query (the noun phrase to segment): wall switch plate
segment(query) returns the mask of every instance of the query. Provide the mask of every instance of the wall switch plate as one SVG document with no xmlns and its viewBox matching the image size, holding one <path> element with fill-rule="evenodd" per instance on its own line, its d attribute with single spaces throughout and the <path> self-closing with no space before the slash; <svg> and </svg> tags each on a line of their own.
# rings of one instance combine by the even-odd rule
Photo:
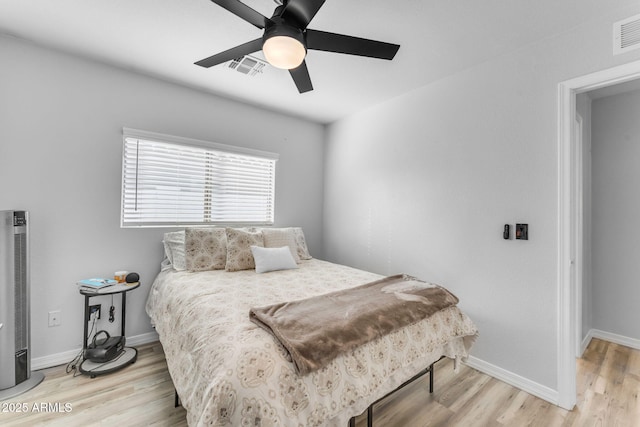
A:
<svg viewBox="0 0 640 427">
<path fill-rule="evenodd" d="M 57 311 L 50 311 L 48 314 L 48 325 L 49 327 L 60 326 L 61 324 L 61 313 L 58 309 Z"/>
<path fill-rule="evenodd" d="M 515 238 L 519 240 L 528 240 L 528 224 L 516 224 L 515 233 Z"/>
</svg>

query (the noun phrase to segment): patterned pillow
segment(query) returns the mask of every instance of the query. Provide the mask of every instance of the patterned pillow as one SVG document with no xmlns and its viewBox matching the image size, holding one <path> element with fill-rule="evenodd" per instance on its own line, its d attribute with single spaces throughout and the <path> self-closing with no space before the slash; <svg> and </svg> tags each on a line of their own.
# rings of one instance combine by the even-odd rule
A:
<svg viewBox="0 0 640 427">
<path fill-rule="evenodd" d="M 226 228 L 227 246 L 227 253 L 225 271 L 237 271 L 251 269 L 255 269 L 255 262 L 251 250 L 251 245 L 255 246 L 264 247 L 263 239 L 263 235 L 261 231 L 251 231 L 247 229 Z"/>
<path fill-rule="evenodd" d="M 309 252 L 307 246 L 305 238 L 303 231 L 301 227 L 292 227 L 297 245 L 297 251 L 298 255 L 301 260 L 306 260 L 313 259 Z"/>
<path fill-rule="evenodd" d="M 298 252 L 297 245 L 294 232 L 292 228 L 284 228 L 272 229 L 264 228 L 262 230 L 264 241 L 264 248 L 270 248 L 289 247 L 294 260 L 297 264 L 301 261 Z"/>
<path fill-rule="evenodd" d="M 187 228 L 185 231 L 185 238 L 184 245 L 186 269 L 190 271 L 202 271 L 218 269 L 224 269 L 226 265 L 227 246 L 226 241 L 226 233 L 224 228 Z"/>
</svg>

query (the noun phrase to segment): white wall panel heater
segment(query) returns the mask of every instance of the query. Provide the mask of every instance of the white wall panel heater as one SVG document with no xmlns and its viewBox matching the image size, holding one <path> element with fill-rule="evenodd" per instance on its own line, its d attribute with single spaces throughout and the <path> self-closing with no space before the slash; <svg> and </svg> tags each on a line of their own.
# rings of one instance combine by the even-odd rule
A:
<svg viewBox="0 0 640 427">
<path fill-rule="evenodd" d="M 30 318 L 30 276 L 28 230 L 28 211 L 0 211 L 0 401 L 23 393 L 39 384 L 45 378 L 41 372 L 31 373 Z"/>
</svg>

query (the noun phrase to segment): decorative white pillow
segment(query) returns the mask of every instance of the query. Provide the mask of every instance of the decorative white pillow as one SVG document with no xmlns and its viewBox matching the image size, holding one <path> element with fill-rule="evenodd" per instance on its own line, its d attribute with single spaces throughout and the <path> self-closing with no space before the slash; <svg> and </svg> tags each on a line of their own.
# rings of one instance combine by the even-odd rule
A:
<svg viewBox="0 0 640 427">
<path fill-rule="evenodd" d="M 293 228 L 277 228 L 273 229 L 267 228 L 263 228 L 262 230 L 264 241 L 264 248 L 279 248 L 285 246 L 289 247 L 294 260 L 298 263 L 300 260 L 298 253 L 297 245 Z"/>
<path fill-rule="evenodd" d="M 184 245 L 186 269 L 190 271 L 203 271 L 219 269 L 224 269 L 226 265 L 227 246 L 226 241 L 226 232 L 224 228 L 187 228 L 185 231 L 185 238 Z"/>
<path fill-rule="evenodd" d="M 272 271 L 292 269 L 297 269 L 298 267 L 294 259 L 288 246 L 286 246 L 275 248 L 268 248 L 256 246 L 251 246 L 251 250 L 255 263 L 255 269 L 256 273 L 263 273 Z"/>
<path fill-rule="evenodd" d="M 251 246 L 257 246 L 264 247 L 262 231 L 249 231 L 248 229 L 226 228 L 227 246 L 227 255 L 225 269 L 227 271 L 237 271 L 251 269 L 255 269 L 255 262 L 251 250 Z"/>
<path fill-rule="evenodd" d="M 185 230 L 169 232 L 164 234 L 163 243 L 166 255 L 174 269 L 179 271 L 186 270 L 185 249 L 184 245 L 185 243 Z"/>
</svg>

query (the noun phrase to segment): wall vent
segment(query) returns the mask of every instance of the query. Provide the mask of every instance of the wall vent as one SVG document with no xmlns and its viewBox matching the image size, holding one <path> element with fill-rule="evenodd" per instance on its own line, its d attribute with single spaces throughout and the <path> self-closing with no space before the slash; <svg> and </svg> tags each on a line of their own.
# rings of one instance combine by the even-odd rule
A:
<svg viewBox="0 0 640 427">
<path fill-rule="evenodd" d="M 266 62 L 257 58 L 247 55 L 233 60 L 229 63 L 229 68 L 233 70 L 247 75 L 253 77 L 257 75 L 262 73 L 264 68 L 267 64 Z"/>
<path fill-rule="evenodd" d="M 614 23 L 613 28 L 613 36 L 614 42 L 613 53 L 616 55 L 640 48 L 640 15 L 636 15 Z"/>
</svg>

